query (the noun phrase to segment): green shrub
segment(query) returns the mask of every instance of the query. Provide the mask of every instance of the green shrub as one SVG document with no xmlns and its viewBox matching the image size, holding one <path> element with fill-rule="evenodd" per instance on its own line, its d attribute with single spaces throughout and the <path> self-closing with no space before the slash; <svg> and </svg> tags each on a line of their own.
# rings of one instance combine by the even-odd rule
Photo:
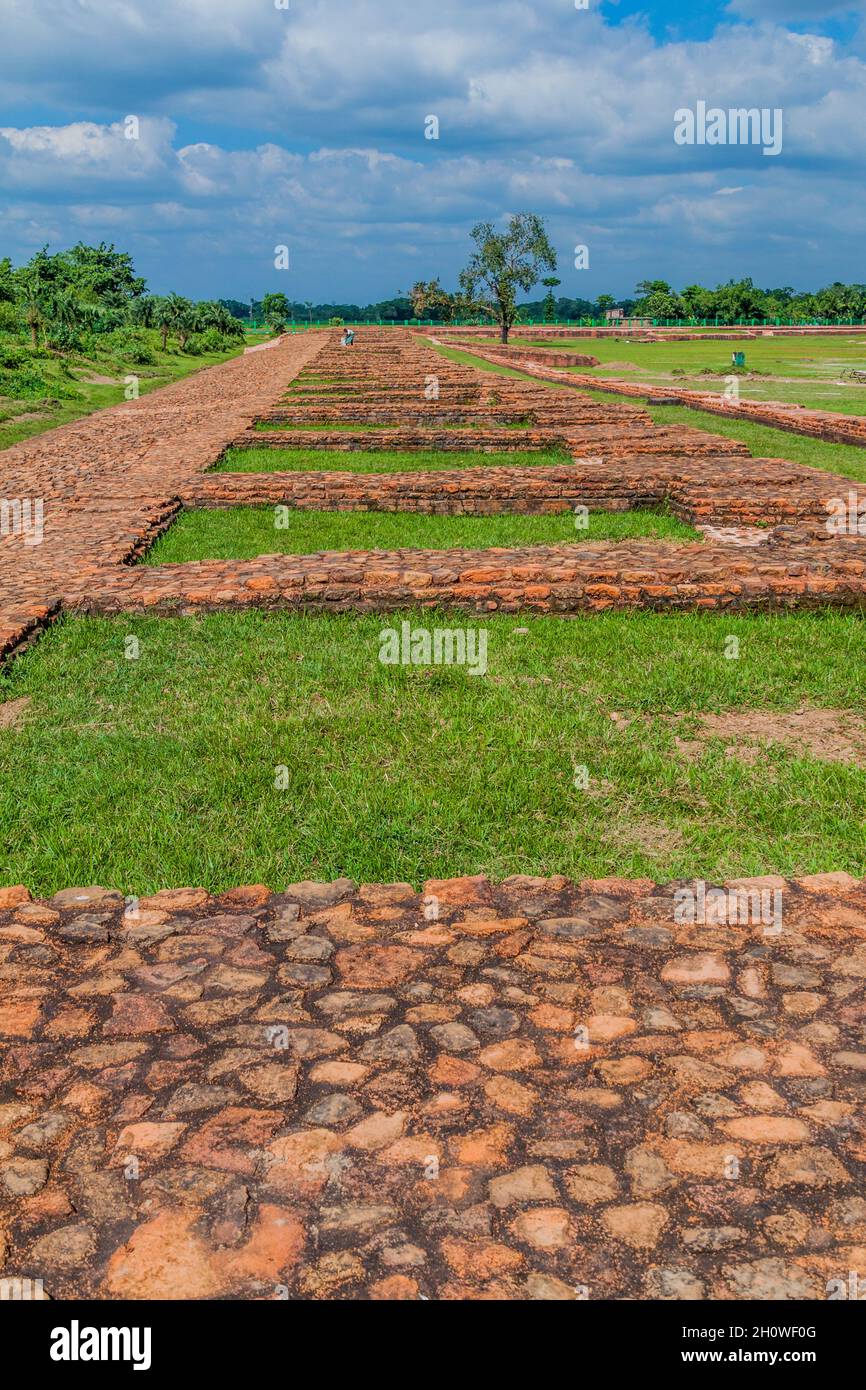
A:
<svg viewBox="0 0 866 1390">
<path fill-rule="evenodd" d="M 65 352 L 80 352 L 83 347 L 83 335 L 77 330 L 66 326 L 56 325 L 49 328 L 47 338 L 49 346 L 56 351 Z"/>
<path fill-rule="evenodd" d="M 101 336 L 100 346 L 115 356 L 136 365 L 153 365 L 157 363 L 157 356 L 145 330 L 126 327 L 118 329 Z"/>
<path fill-rule="evenodd" d="M 196 336 L 201 352 L 221 352 L 231 350 L 236 344 L 234 337 L 225 333 L 214 327 L 209 327 Z"/>
<path fill-rule="evenodd" d="M 0 394 L 13 399 L 37 399 L 46 397 L 52 392 L 52 387 L 43 376 L 31 368 L 23 368 L 16 371 L 0 370 Z"/>
<path fill-rule="evenodd" d="M 6 341 L 0 340 L 0 368 L 18 368 L 24 363 L 29 361 L 31 356 L 30 351 L 22 345 L 13 341 Z"/>
</svg>

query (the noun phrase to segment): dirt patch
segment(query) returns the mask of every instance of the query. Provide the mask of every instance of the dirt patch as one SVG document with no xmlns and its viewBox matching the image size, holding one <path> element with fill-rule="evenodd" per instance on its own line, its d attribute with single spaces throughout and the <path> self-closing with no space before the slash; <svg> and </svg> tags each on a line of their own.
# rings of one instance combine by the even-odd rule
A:
<svg viewBox="0 0 866 1390">
<path fill-rule="evenodd" d="M 31 702 L 30 697 L 21 697 L 0 704 L 0 730 L 7 729 L 15 729 L 21 726 L 26 712 Z"/>
<path fill-rule="evenodd" d="M 706 714 L 698 717 L 699 729 L 693 738 L 676 738 L 676 747 L 687 759 L 695 760 L 704 754 L 709 739 L 721 739 L 726 743 L 724 754 L 750 764 L 759 759 L 768 745 L 778 745 L 804 753 L 818 760 L 843 763 L 851 766 L 866 767 L 866 719 L 857 712 L 848 710 L 816 709 L 804 707 L 791 712 L 775 712 L 763 710 L 741 710 L 718 714 Z"/>
<path fill-rule="evenodd" d="M 109 376 L 97 374 L 80 375 L 79 380 L 86 384 L 99 385 L 115 385 L 119 384 L 118 380 Z"/>
<path fill-rule="evenodd" d="M 651 858 L 667 858 L 682 848 L 683 836 L 680 831 L 662 822 L 650 818 L 638 817 L 629 822 L 627 827 L 620 822 L 611 832 L 609 837 L 618 847 L 640 852 Z"/>
</svg>

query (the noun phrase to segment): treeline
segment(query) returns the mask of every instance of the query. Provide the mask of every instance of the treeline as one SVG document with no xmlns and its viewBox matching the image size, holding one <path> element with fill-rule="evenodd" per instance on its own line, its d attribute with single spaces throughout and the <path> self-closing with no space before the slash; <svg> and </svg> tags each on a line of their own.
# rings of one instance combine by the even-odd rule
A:
<svg viewBox="0 0 866 1390">
<path fill-rule="evenodd" d="M 677 292 L 663 280 L 643 281 L 638 286 L 633 313 L 658 319 L 739 321 L 752 320 L 772 322 L 777 319 L 818 320 L 841 323 L 866 318 L 866 285 L 858 283 L 846 284 L 838 281 L 814 292 L 800 292 L 789 286 L 764 289 L 755 286 L 751 277 L 737 281 L 731 280 L 712 289 L 693 283 Z"/>
<path fill-rule="evenodd" d="M 157 330 L 164 351 L 172 338 L 179 351 L 189 354 L 227 350 L 244 337 L 244 326 L 220 301 L 194 301 L 176 294 L 161 296 L 148 294 L 145 279 L 136 276 L 131 256 L 103 242 L 98 247 L 79 243 L 69 250 L 51 254 L 45 246 L 25 264 L 14 268 L 9 257 L 0 260 L 0 332 L 28 339 L 32 352 L 89 353 L 108 346 L 137 364 L 155 361 L 153 343 L 145 330 Z"/>
<path fill-rule="evenodd" d="M 292 301 L 285 298 L 285 319 L 288 324 L 326 323 L 332 319 L 362 323 L 399 322 L 413 318 L 412 301 L 407 297 L 398 297 L 363 306 L 350 303 L 314 303 L 310 301 Z M 254 299 L 244 302 L 233 299 L 219 300 L 235 317 L 246 322 L 260 323 L 268 319 L 266 308 L 267 302 L 278 296 L 266 296 L 261 300 Z"/>
<path fill-rule="evenodd" d="M 635 316 L 682 322 L 717 321 L 724 323 L 743 321 L 773 322 L 777 320 L 843 322 L 866 319 L 866 284 L 836 282 L 814 292 L 796 290 L 790 286 L 761 289 L 748 278 L 711 287 L 691 284 L 676 292 L 665 280 L 641 281 L 633 296 L 618 299 L 606 293 L 592 299 L 553 296 L 520 303 L 518 321 L 601 321 L 609 309 L 620 309 L 626 317 Z M 322 323 L 335 318 L 357 323 L 400 322 L 414 318 L 411 298 L 400 296 L 369 304 L 298 301 L 287 300 L 289 324 Z M 265 319 L 262 300 L 246 302 L 229 299 L 219 301 L 239 320 L 261 322 Z M 448 309 L 428 303 L 422 318 L 444 323 L 449 321 Z"/>
</svg>

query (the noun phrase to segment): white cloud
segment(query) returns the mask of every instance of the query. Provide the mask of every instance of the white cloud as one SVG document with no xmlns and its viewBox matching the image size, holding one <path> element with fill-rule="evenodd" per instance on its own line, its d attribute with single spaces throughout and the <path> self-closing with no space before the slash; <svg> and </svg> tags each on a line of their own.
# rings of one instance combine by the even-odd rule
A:
<svg viewBox="0 0 866 1390">
<path fill-rule="evenodd" d="M 743 269 L 807 283 L 828 275 L 857 278 L 854 229 L 861 221 L 847 181 L 858 177 L 866 151 L 866 63 L 820 34 L 792 35 L 783 24 L 798 17 L 802 0 L 736 0 L 736 15 L 767 22 L 723 25 L 709 41 L 658 44 L 640 21 L 609 27 L 598 12 L 575 13 L 564 0 L 438 0 L 434 7 L 407 6 L 403 0 L 299 0 L 286 12 L 262 0 L 49 0 L 0 0 L 0 22 L 7 45 L 0 61 L 0 90 L 9 101 L 36 103 L 40 121 L 8 120 L 0 130 L 0 179 L 10 195 L 0 225 L 12 254 L 25 255 L 48 236 L 54 243 L 105 233 L 130 245 L 160 288 L 170 273 L 206 293 L 217 264 L 223 292 L 258 287 L 271 270 L 274 244 L 289 241 L 297 294 L 390 293 L 426 268 L 449 279 L 464 259 L 469 225 L 526 206 L 547 215 L 567 267 L 569 247 L 592 236 L 591 274 L 569 273 L 563 292 L 628 291 L 633 270 L 697 278 L 705 260 L 724 278 Z M 700 99 L 717 106 L 783 107 L 783 155 L 767 161 L 756 148 L 675 146 L 673 112 Z M 828 267 L 798 270 L 797 259 L 808 238 L 824 247 Z M 440 117 L 440 140 L 424 140 L 424 120 L 430 113 Z M 124 139 L 124 116 L 139 113 L 140 140 Z M 44 111 L 64 113 L 46 125 Z"/>
</svg>

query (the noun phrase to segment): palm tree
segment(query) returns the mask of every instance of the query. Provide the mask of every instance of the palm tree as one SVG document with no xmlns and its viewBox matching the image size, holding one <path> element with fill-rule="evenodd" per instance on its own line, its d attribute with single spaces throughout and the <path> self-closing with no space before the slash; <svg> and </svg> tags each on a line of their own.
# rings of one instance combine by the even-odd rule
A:
<svg viewBox="0 0 866 1390">
<path fill-rule="evenodd" d="M 153 296 L 153 323 L 160 333 L 162 340 L 162 350 L 166 352 L 168 336 L 172 327 L 172 320 L 169 305 L 169 300 L 163 296 Z"/>
<path fill-rule="evenodd" d="M 164 312 L 170 329 L 176 333 L 180 350 L 183 351 L 190 335 L 195 329 L 196 324 L 195 315 L 195 307 L 189 299 L 172 292 L 167 298 Z"/>
<path fill-rule="evenodd" d="M 133 301 L 131 309 L 131 317 L 133 323 L 144 328 L 154 328 L 156 319 L 156 311 L 159 300 L 157 296 L 145 295 Z"/>
<path fill-rule="evenodd" d="M 31 343 L 34 350 L 38 350 L 40 345 L 40 335 L 44 328 L 46 322 L 39 296 L 35 291 L 28 291 L 24 303 L 24 315 L 26 323 L 31 335 Z"/>
</svg>

